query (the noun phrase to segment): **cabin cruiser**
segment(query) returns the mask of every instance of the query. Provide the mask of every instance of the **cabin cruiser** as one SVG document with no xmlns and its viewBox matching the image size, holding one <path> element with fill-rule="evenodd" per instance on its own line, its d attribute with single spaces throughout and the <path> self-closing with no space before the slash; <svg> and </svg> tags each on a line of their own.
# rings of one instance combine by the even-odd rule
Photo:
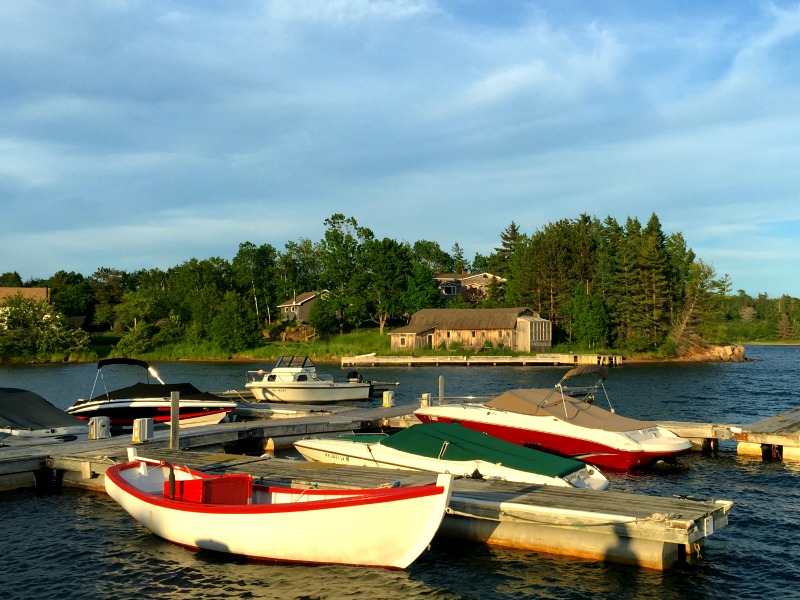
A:
<svg viewBox="0 0 800 600">
<path fill-rule="evenodd" d="M 281 356 L 270 371 L 256 370 L 247 372 L 248 380 L 244 386 L 251 391 L 257 401 L 315 404 L 322 404 L 334 402 L 369 399 L 371 392 L 371 382 L 364 381 L 357 372 L 350 372 L 346 382 L 335 382 L 331 375 L 317 372 L 316 367 L 308 356 Z"/>
</svg>

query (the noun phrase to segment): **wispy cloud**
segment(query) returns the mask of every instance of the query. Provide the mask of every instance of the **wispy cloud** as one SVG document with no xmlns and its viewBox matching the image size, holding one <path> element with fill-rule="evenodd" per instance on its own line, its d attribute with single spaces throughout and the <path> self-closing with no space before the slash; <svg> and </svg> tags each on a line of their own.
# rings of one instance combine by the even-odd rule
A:
<svg viewBox="0 0 800 600">
<path fill-rule="evenodd" d="M 351 215 L 380 235 L 408 241 L 431 238 L 449 250 L 456 241 L 469 253 L 490 253 L 512 219 L 530 233 L 554 220 L 586 214 L 645 220 L 655 211 L 667 232 L 681 231 L 698 254 L 732 277 L 734 288 L 800 296 L 798 266 L 774 244 L 799 238 L 800 90 L 796 75 L 800 53 L 800 4 L 795 2 L 635 4 L 436 2 L 432 0 L 357 0 L 221 3 L 119 1 L 73 3 L 7 2 L 0 18 L 0 269 L 29 277 L 45 277 L 62 268 L 89 274 L 101 265 L 130 269 L 175 265 L 189 257 L 232 256 L 241 241 L 282 245 L 298 237 L 321 238 L 324 219 L 337 211 Z"/>
</svg>

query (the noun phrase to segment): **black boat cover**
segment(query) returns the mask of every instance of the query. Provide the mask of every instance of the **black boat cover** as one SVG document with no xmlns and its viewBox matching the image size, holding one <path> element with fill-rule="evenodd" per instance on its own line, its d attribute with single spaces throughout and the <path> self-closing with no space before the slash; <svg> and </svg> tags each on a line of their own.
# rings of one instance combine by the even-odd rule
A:
<svg viewBox="0 0 800 600">
<path fill-rule="evenodd" d="M 6 428 L 34 430 L 62 427 L 85 426 L 86 422 L 56 407 L 42 397 L 35 393 L 27 390 L 15 388 L 0 388 L 0 428 Z"/>
<path fill-rule="evenodd" d="M 133 385 L 122 388 L 98 395 L 90 400 L 119 399 L 169 398 L 173 391 L 179 392 L 182 399 L 196 399 L 219 400 L 223 398 L 209 392 L 203 392 L 190 383 L 169 383 L 165 384 L 145 383 L 140 382 Z"/>
</svg>

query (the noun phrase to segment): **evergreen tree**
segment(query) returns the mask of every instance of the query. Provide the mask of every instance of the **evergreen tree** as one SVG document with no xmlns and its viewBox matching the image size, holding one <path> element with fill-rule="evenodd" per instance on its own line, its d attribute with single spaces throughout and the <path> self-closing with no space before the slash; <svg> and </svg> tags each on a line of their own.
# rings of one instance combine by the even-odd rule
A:
<svg viewBox="0 0 800 600">
<path fill-rule="evenodd" d="M 516 223 L 513 220 L 508 227 L 500 233 L 501 243 L 500 247 L 496 247 L 494 253 L 489 258 L 489 271 L 497 275 L 508 277 L 511 271 L 511 262 L 513 257 L 517 251 L 518 246 L 524 242 L 526 237 L 520 230 Z"/>
</svg>

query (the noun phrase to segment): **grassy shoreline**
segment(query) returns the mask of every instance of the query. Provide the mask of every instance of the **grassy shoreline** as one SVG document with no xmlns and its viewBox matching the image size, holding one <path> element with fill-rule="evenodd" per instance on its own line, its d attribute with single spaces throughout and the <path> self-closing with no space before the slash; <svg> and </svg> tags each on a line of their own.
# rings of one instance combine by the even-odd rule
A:
<svg viewBox="0 0 800 600">
<path fill-rule="evenodd" d="M 152 362 L 224 362 L 262 362 L 272 364 L 282 355 L 306 355 L 320 363 L 337 363 L 345 356 L 354 356 L 374 353 L 384 356 L 409 356 L 409 351 L 401 352 L 391 350 L 389 335 L 381 336 L 377 330 L 365 330 L 308 342 L 296 341 L 268 341 L 262 346 L 233 354 L 224 352 L 207 343 L 192 344 L 183 342 L 161 346 L 152 351 L 129 357 Z M 0 365 L 5 364 L 92 363 L 101 359 L 115 356 L 114 347 L 119 338 L 115 336 L 94 336 L 89 350 L 78 353 L 31 358 L 27 357 L 5 361 L 0 361 Z M 666 356 L 657 352 L 643 353 L 631 353 L 616 349 L 576 350 L 566 343 L 552 348 L 547 353 L 568 354 L 619 355 L 627 364 L 645 362 L 681 362 L 687 359 Z M 478 355 L 491 356 L 519 356 L 527 353 L 512 352 L 507 348 L 487 348 L 477 351 L 454 347 L 449 350 L 435 349 L 414 349 L 412 356 L 441 356 L 445 355 L 470 356 Z M 785 341 L 766 341 L 738 342 L 737 345 L 773 345 L 800 346 L 800 341 L 794 340 Z"/>
</svg>

